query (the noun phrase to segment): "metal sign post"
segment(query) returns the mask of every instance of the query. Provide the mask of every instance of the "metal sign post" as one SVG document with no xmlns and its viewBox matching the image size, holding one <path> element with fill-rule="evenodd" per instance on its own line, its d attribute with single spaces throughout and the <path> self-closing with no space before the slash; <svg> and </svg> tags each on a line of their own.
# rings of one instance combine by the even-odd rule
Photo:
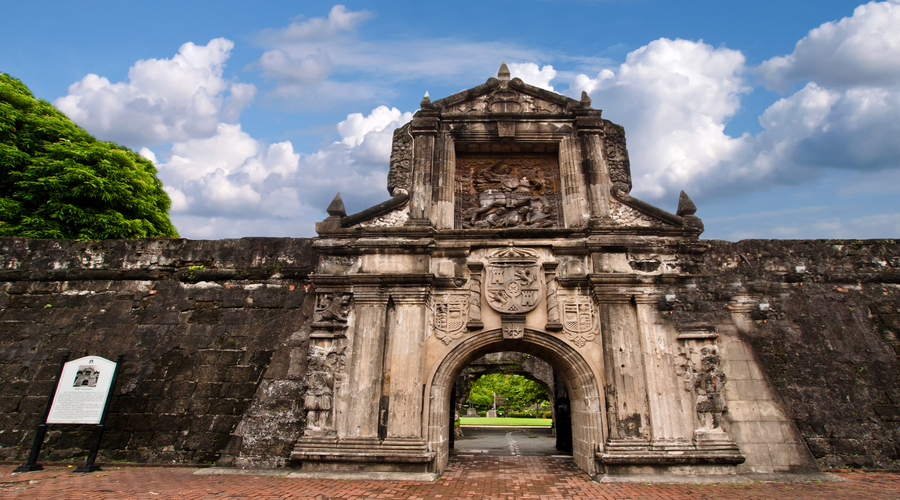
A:
<svg viewBox="0 0 900 500">
<path fill-rule="evenodd" d="M 46 432 L 48 424 L 97 424 L 92 437 L 89 453 L 85 464 L 77 468 L 74 472 L 92 472 L 101 469 L 94 464 L 104 430 L 107 411 L 111 400 L 110 395 L 115 385 L 123 355 L 118 356 L 115 363 L 101 357 L 87 356 L 67 363 L 70 354 L 66 354 L 63 358 L 60 372 L 53 393 L 50 398 L 42 422 L 38 427 L 32 449 L 27 462 L 19 467 L 13 472 L 25 472 L 42 470 L 42 466 L 36 463 Z"/>
<path fill-rule="evenodd" d="M 48 399 L 45 411 L 42 419 L 36 430 L 34 441 L 26 463 L 22 464 L 14 470 L 14 473 L 27 472 L 43 470 L 42 465 L 37 463 L 37 459 L 48 427 L 46 422 L 52 406 L 56 392 L 59 386 L 62 374 L 69 358 L 70 354 L 66 353 L 61 358 L 59 374 L 56 381 L 53 391 Z"/>
</svg>

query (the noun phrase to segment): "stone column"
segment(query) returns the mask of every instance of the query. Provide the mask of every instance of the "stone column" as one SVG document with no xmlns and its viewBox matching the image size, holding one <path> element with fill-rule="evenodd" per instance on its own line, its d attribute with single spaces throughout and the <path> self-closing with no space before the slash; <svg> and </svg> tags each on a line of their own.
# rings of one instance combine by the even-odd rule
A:
<svg viewBox="0 0 900 500">
<path fill-rule="evenodd" d="M 350 351 L 346 361 L 346 375 L 343 398 L 346 402 L 346 406 L 341 413 L 337 427 L 339 439 L 378 439 L 378 425 L 379 407 L 382 389 L 384 354 L 385 325 L 387 297 L 375 287 L 354 287 L 354 296 L 356 311 L 356 326 L 352 336 Z"/>
<path fill-rule="evenodd" d="M 449 132 L 444 131 L 438 135 L 435 147 L 435 158 L 433 172 L 431 178 L 433 185 L 433 203 L 431 219 L 436 229 L 454 229 L 455 209 L 454 205 L 455 191 L 455 147 L 453 139 Z"/>
<path fill-rule="evenodd" d="M 560 141 L 559 148 L 559 162 L 560 168 L 562 204 L 565 227 L 585 227 L 590 217 L 591 211 L 587 201 L 587 197 L 578 140 L 572 136 L 567 136 Z"/>
<path fill-rule="evenodd" d="M 608 289 L 595 286 L 593 291 L 595 300 L 599 303 L 599 309 L 604 352 L 604 365 L 609 428 L 608 451 L 647 449 L 650 435 L 649 405 L 647 399 L 647 387 L 636 311 L 631 301 L 631 295 L 612 288 Z"/>
<path fill-rule="evenodd" d="M 423 391 L 424 347 L 426 324 L 426 308 L 427 288 L 416 288 L 391 291 L 395 309 L 388 330 L 390 338 L 389 411 L 386 441 L 408 440 L 422 441 Z"/>
<path fill-rule="evenodd" d="M 690 430 L 685 430 L 685 419 L 682 409 L 680 396 L 683 389 L 679 385 L 679 378 L 676 373 L 674 360 L 677 350 L 673 342 L 673 336 L 655 321 L 655 310 L 657 298 L 654 294 L 635 294 L 638 325 L 640 333 L 651 424 L 653 449 L 659 451 L 691 449 Z"/>
<path fill-rule="evenodd" d="M 592 218 L 606 218 L 610 217 L 609 206 L 609 195 L 610 181 L 608 169 L 602 153 L 603 143 L 599 133 L 585 133 L 582 137 L 582 147 L 585 169 L 589 174 L 588 187 Z"/>
</svg>

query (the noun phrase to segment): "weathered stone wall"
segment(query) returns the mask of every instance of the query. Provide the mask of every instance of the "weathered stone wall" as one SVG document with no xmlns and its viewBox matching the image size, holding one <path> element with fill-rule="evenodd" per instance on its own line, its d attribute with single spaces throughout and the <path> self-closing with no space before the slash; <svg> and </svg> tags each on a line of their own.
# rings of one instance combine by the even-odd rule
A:
<svg viewBox="0 0 900 500">
<path fill-rule="evenodd" d="M 0 460 L 24 460 L 53 383 L 62 353 L 99 355 L 111 359 L 125 353 L 125 362 L 112 403 L 101 459 L 152 462 L 217 462 L 224 465 L 284 465 L 304 425 L 302 400 L 312 299 L 306 278 L 317 262 L 308 239 L 249 239 L 216 241 L 158 240 L 88 242 L 0 239 Z M 706 252 L 693 254 L 686 270 L 697 277 L 675 285 L 659 308 L 677 324 L 728 325 L 748 345 L 821 466 L 900 467 L 900 241 L 749 241 L 734 243 L 708 240 Z M 43 449 L 50 460 L 85 455 L 91 426 L 53 426 Z M 740 385 L 738 374 L 729 374 L 734 388 Z"/>
<path fill-rule="evenodd" d="M 62 353 L 71 352 L 73 359 L 90 354 L 114 360 L 118 354 L 126 355 L 112 400 L 100 460 L 207 463 L 219 460 L 227 446 L 235 456 L 286 456 L 303 423 L 295 398 L 270 398 L 286 390 L 302 391 L 302 371 L 305 364 L 305 325 L 312 309 L 306 278 L 317 262 L 308 239 L 253 238 L 236 240 L 190 241 L 179 239 L 88 242 L 0 239 L 0 457 L 4 460 L 24 460 L 56 378 Z M 58 460 L 84 455 L 93 426 L 51 426 L 41 459 Z M 290 421 L 263 439 L 243 443 L 238 426 L 253 428 L 261 404 L 272 425 L 280 424 L 278 414 Z"/>
<path fill-rule="evenodd" d="M 677 323 L 735 324 L 743 340 L 753 347 L 754 354 L 821 467 L 845 467 L 900 468 L 900 262 L 900 245 L 897 240 L 839 241 L 789 241 L 749 240 L 736 243 L 709 240 L 710 249 L 692 259 L 698 278 L 689 286 L 672 289 L 676 299 L 659 304 Z M 743 307 L 747 312 L 745 322 L 737 311 Z"/>
</svg>

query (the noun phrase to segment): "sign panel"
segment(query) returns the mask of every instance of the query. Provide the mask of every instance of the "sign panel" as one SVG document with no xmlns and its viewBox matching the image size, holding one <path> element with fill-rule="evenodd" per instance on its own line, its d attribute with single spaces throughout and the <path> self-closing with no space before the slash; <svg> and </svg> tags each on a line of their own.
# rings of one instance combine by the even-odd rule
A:
<svg viewBox="0 0 900 500">
<path fill-rule="evenodd" d="M 116 363 L 98 356 L 87 356 L 65 363 L 46 424 L 99 424 L 102 418 L 105 405 L 110 390 Z"/>
</svg>

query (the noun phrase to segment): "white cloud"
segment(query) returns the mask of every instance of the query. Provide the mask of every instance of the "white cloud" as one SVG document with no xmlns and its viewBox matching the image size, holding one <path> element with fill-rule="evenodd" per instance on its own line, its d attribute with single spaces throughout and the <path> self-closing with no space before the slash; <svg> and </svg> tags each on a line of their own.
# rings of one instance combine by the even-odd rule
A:
<svg viewBox="0 0 900 500">
<path fill-rule="evenodd" d="M 900 2 L 894 0 L 886 2 L 873 2 L 856 7 L 853 15 L 836 22 L 828 22 L 810 31 L 808 35 L 798 42 L 793 53 L 785 56 L 775 57 L 763 63 L 759 69 L 768 87 L 784 91 L 796 80 L 813 80 L 824 86 L 843 89 L 855 86 L 900 86 Z"/>
<path fill-rule="evenodd" d="M 749 91 L 744 78 L 744 57 L 740 52 L 725 48 L 714 48 L 701 42 L 682 40 L 659 39 L 630 53 L 616 72 L 604 68 L 594 79 L 582 74 L 575 78 L 568 93 L 577 98 L 583 90 L 591 94 L 595 108 L 604 109 L 604 115 L 626 127 L 636 195 L 656 199 L 681 189 L 697 192 L 698 180 L 713 175 L 718 176 L 719 163 L 740 148 L 744 138 L 733 138 L 724 133 L 725 122 L 740 108 L 740 95 Z"/>
<path fill-rule="evenodd" d="M 189 42 L 181 46 L 177 54 L 170 59 L 151 59 L 137 61 L 129 70 L 127 81 L 112 83 L 105 77 L 89 74 L 69 87 L 69 94 L 54 101 L 54 105 L 87 130 L 102 139 L 135 146 L 143 146 L 212 136 L 221 120 L 236 120 L 240 112 L 255 95 L 256 89 L 253 85 L 233 83 L 222 78 L 223 70 L 234 43 L 223 38 L 216 38 L 203 47 Z"/>
<path fill-rule="evenodd" d="M 538 65 L 532 62 L 524 63 L 512 63 L 508 65 L 510 72 L 512 78 L 521 78 L 524 82 L 550 91 L 555 89 L 549 84 L 556 76 L 557 73 L 551 65 L 546 65 L 540 68 Z"/>
<path fill-rule="evenodd" d="M 477 42 L 447 38 L 361 40 L 355 31 L 359 24 L 372 16 L 368 11 L 349 11 L 342 6 L 334 6 L 327 16 L 295 22 L 280 30 L 265 30 L 259 34 L 258 43 L 270 49 L 246 69 L 260 71 L 263 77 L 275 80 L 275 87 L 267 94 L 307 108 L 324 108 L 336 102 L 363 101 L 378 97 L 393 97 L 398 82 L 414 80 L 456 82 L 467 87 L 472 86 L 473 78 L 484 80 L 495 75 L 502 61 L 513 61 L 509 66 L 515 75 L 516 67 L 525 73 L 519 76 L 529 83 L 547 88 L 556 73 L 550 65 L 539 68 L 534 62 L 520 64 L 514 61 L 540 61 L 552 58 L 550 51 L 519 46 L 513 43 L 489 41 Z"/>
<path fill-rule="evenodd" d="M 680 188 L 697 198 L 763 189 L 775 185 L 795 185 L 817 179 L 832 169 L 851 169 L 860 173 L 900 168 L 900 120 L 900 79 L 883 86 L 885 72 L 864 66 L 870 62 L 848 56 L 875 46 L 889 69 L 900 56 L 900 23 L 895 22 L 900 6 L 895 3 L 872 3 L 857 8 L 853 17 L 820 26 L 798 44 L 794 55 L 768 60 L 757 70 L 782 83 L 809 80 L 802 89 L 775 102 L 758 118 L 765 131 L 753 136 L 729 137 L 724 131 L 728 120 L 739 110 L 741 95 L 747 92 L 745 59 L 740 52 L 685 40 L 659 39 L 629 54 L 621 67 L 602 70 L 596 77 L 576 75 L 568 92 L 574 98 L 583 90 L 591 94 L 595 107 L 603 109 L 605 116 L 626 126 L 636 196 L 652 199 L 673 198 Z M 881 43 L 873 45 L 872 35 L 885 34 Z M 854 72 L 853 78 L 839 79 L 839 75 Z M 831 226 L 821 226 L 822 235 Z"/>
<path fill-rule="evenodd" d="M 347 10 L 344 5 L 334 5 L 326 18 L 314 17 L 308 20 L 302 20 L 293 22 L 287 27 L 280 30 L 264 32 L 264 36 L 287 41 L 322 41 L 330 39 L 340 32 L 354 31 L 362 21 L 372 17 L 371 13 L 366 10 L 352 12 Z"/>
<path fill-rule="evenodd" d="M 309 236 L 313 222 L 324 217 L 324 209 L 337 192 L 341 191 L 350 211 L 366 208 L 386 199 L 386 178 L 393 130 L 412 119 L 411 113 L 403 113 L 396 109 L 380 106 L 367 115 L 352 114 L 335 126 L 341 139 L 313 154 L 305 156 L 295 152 L 290 141 L 267 145 L 249 136 L 240 126 L 221 123 L 212 137 L 176 143 L 165 155 L 167 160 L 156 165 L 172 201 L 173 220 L 184 237 L 234 236 L 237 227 L 256 235 Z M 145 156 L 154 159 L 155 155 L 148 151 Z"/>
</svg>

